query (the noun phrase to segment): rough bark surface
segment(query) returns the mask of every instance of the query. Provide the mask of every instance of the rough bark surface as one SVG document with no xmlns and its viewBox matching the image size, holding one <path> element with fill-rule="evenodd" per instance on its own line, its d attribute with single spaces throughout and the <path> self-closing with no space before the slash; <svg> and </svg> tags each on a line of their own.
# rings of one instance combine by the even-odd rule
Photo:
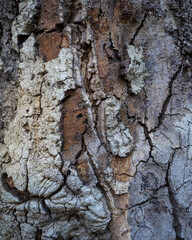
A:
<svg viewBox="0 0 192 240">
<path fill-rule="evenodd" d="M 52 240 L 56 239 L 105 240 L 142 240 L 157 240 L 192 239 L 192 87 L 192 31 L 192 5 L 191 0 L 22 0 L 0 0 L 0 91 L 1 95 L 0 140 L 0 240 Z"/>
</svg>

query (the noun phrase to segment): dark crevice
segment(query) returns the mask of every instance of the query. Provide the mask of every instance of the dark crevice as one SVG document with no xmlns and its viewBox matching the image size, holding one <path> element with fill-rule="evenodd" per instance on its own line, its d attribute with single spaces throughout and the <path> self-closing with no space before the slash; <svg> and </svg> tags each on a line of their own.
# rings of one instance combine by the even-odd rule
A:
<svg viewBox="0 0 192 240">
<path fill-rule="evenodd" d="M 82 148 L 75 156 L 75 157 L 76 163 L 77 161 L 81 155 L 82 151 Z"/>
<path fill-rule="evenodd" d="M 11 177 L 8 177 L 7 173 L 3 173 L 1 176 L 2 185 L 5 191 L 10 193 L 13 196 L 17 198 L 18 198 L 19 201 L 23 202 L 27 200 L 29 200 L 30 196 L 30 193 L 27 191 L 20 191 L 13 185 L 13 181 Z"/>
<path fill-rule="evenodd" d="M 85 153 L 85 146 L 84 139 L 84 135 L 88 129 L 87 127 L 85 130 L 81 135 L 81 146 L 80 150 L 75 156 L 75 163 L 74 163 L 70 165 L 76 166 L 78 162 L 79 157 L 83 154 L 84 151 Z M 86 118 L 85 120 L 87 120 Z"/>
<path fill-rule="evenodd" d="M 18 47 L 20 48 L 25 41 L 27 40 L 30 35 L 24 35 L 20 34 L 19 36 L 18 34 Z"/>
<path fill-rule="evenodd" d="M 87 151 L 87 154 L 89 158 L 89 162 L 96 178 L 97 180 L 97 184 L 96 184 L 99 189 L 100 190 L 102 194 L 105 198 L 107 200 L 106 203 L 107 204 L 109 209 L 111 209 L 110 204 L 109 206 L 110 200 L 107 195 L 107 191 L 108 193 L 110 188 L 111 190 L 111 186 L 108 185 L 102 175 L 100 170 L 99 170 L 95 164 L 93 159 L 94 157 L 89 151 L 85 143 L 84 136 L 83 139 L 86 151 Z M 100 147 L 99 145 L 98 152 Z M 106 188 L 108 189 L 105 189 Z"/>
<path fill-rule="evenodd" d="M 64 164 L 62 160 L 61 168 L 60 166 L 60 171 L 63 176 L 63 181 L 57 190 L 56 190 L 49 195 L 48 198 L 50 198 L 60 192 L 63 187 L 66 183 L 66 177 L 63 173 L 62 171 L 63 165 Z"/>
<path fill-rule="evenodd" d="M 63 23 L 59 23 L 58 25 L 57 23 L 54 29 L 50 29 L 49 31 L 46 31 L 46 33 L 52 33 L 53 32 L 62 33 L 64 28 L 65 27 Z"/>
<path fill-rule="evenodd" d="M 48 31 L 46 32 L 48 33 L 55 32 L 62 33 L 65 26 L 63 23 L 58 23 L 57 25 L 56 23 L 55 29 Z"/>
<path fill-rule="evenodd" d="M 40 107 L 39 105 L 40 110 L 40 114 L 38 115 L 38 119 L 39 117 L 42 113 L 43 110 L 41 104 L 42 106 L 41 102 L 42 98 L 42 87 L 44 82 L 44 78 L 42 82 L 41 80 L 40 87 L 39 99 L 39 103 Z M 46 73 L 45 72 L 45 74 L 46 74 Z M 43 76 L 43 75 L 42 74 L 42 76 Z"/>
<path fill-rule="evenodd" d="M 135 177 L 138 172 L 138 168 L 141 163 L 144 163 L 148 162 L 149 158 L 148 156 L 148 159 L 146 161 L 142 160 L 140 160 L 136 166 L 136 170 L 133 176 L 131 177 Z"/>
<path fill-rule="evenodd" d="M 77 115 L 77 119 L 79 119 L 83 117 L 82 113 L 81 113 Z"/>
<path fill-rule="evenodd" d="M 146 125 L 140 121 L 138 121 L 139 125 L 143 127 L 144 133 L 146 138 L 148 142 L 150 147 L 154 147 L 153 146 L 151 138 L 149 134 L 150 133 Z"/>
<path fill-rule="evenodd" d="M 35 29 L 33 33 L 37 36 L 43 33 L 48 33 L 46 34 L 51 33 L 57 32 L 58 33 L 63 33 L 63 30 L 65 27 L 64 23 L 59 23 L 54 26 L 56 27 L 48 30 L 46 28 L 39 30 Z"/>
<path fill-rule="evenodd" d="M 37 6 L 35 7 L 35 11 L 36 11 L 25 27 L 26 33 L 29 33 L 27 34 L 19 34 L 18 37 L 18 47 L 22 47 L 22 44 L 27 40 L 31 33 L 36 31 L 38 21 L 39 21 L 41 5 L 40 2 L 40 0 L 37 0 Z M 18 13 L 17 17 L 19 15 L 19 11 Z"/>
<path fill-rule="evenodd" d="M 37 229 L 36 236 L 35 235 L 35 240 L 41 240 L 42 234 L 42 229 Z"/>
<path fill-rule="evenodd" d="M 21 240 L 25 240 L 22 238 L 22 235 L 21 224 L 17 217 L 16 213 L 16 209 L 13 210 L 13 215 L 15 219 L 15 221 L 16 221 L 18 225 L 18 229 L 21 237 Z M 0 213 L 1 215 L 1 211 Z"/>
<path fill-rule="evenodd" d="M 88 94 L 90 96 L 91 91 L 90 86 L 90 79 L 87 78 L 88 70 L 89 55 L 92 49 L 92 48 L 91 44 L 83 44 L 82 47 L 83 51 L 81 59 L 81 69 L 82 71 L 84 67 L 85 72 L 85 76 L 84 74 L 83 79 L 85 90 Z M 92 74 L 93 76 L 93 73 Z M 92 79 L 92 76 L 91 77 Z"/>
<path fill-rule="evenodd" d="M 119 55 L 118 50 L 116 50 L 113 46 L 112 40 L 110 37 L 110 45 L 109 45 L 105 43 L 104 42 L 103 49 L 104 50 L 109 61 L 109 63 L 117 62 L 121 62 L 121 59 Z M 113 51 L 111 55 L 111 52 L 109 55 L 108 49 Z"/>
<path fill-rule="evenodd" d="M 95 100 L 93 98 L 93 91 L 90 86 L 91 79 L 93 78 L 96 73 L 95 72 L 91 73 L 89 74 L 91 74 L 90 78 L 87 77 L 89 72 L 88 66 L 89 60 L 89 54 L 90 54 L 92 50 L 92 46 L 91 43 L 87 44 L 88 43 L 83 43 L 82 46 L 83 51 L 81 59 L 81 71 L 84 72 L 83 79 L 83 83 L 85 91 L 88 97 L 91 104 L 91 108 L 92 110 L 95 114 L 95 124 L 98 120 L 98 107 Z"/>
<path fill-rule="evenodd" d="M 15 215 L 16 220 L 18 223 L 19 232 L 22 240 L 24 240 L 22 236 L 21 224 L 20 223 L 17 219 Z"/>
<path fill-rule="evenodd" d="M 110 45 L 109 47 L 112 51 L 113 49 L 114 54 L 114 58 L 119 62 L 121 62 L 121 58 L 119 54 L 119 51 L 114 47 L 113 42 L 111 36 L 111 32 L 110 34 L 110 39 L 109 37 Z"/>
<path fill-rule="evenodd" d="M 61 150 L 60 148 L 61 154 L 60 152 L 61 165 L 59 170 L 63 177 L 63 181 L 59 187 L 58 189 L 51 193 L 48 197 L 50 198 L 60 192 L 63 187 L 66 183 L 67 176 L 64 175 L 63 170 L 64 162 L 63 155 L 64 143 L 65 145 L 64 138 L 64 119 L 66 111 L 64 108 L 64 102 L 71 97 L 75 90 L 68 90 L 67 92 L 66 90 L 65 97 L 59 102 L 61 115 L 59 126 L 59 128 L 61 143 Z"/>
<path fill-rule="evenodd" d="M 179 209 L 178 204 L 175 198 L 174 193 L 170 184 L 169 176 L 169 172 L 171 164 L 172 164 L 175 152 L 174 152 L 172 156 L 172 158 L 170 162 L 168 163 L 168 167 L 166 173 L 166 182 L 168 190 L 168 194 L 170 202 L 172 206 L 173 223 L 173 227 L 175 231 L 176 235 L 176 240 L 184 240 L 184 238 L 181 238 L 181 231 L 182 229 L 181 224 L 179 220 L 179 216 L 178 213 Z"/>
<path fill-rule="evenodd" d="M 174 82 L 182 70 L 183 62 L 182 62 L 178 68 L 178 69 L 172 77 L 169 83 L 169 92 L 167 97 L 163 104 L 161 111 L 158 118 L 158 122 L 157 126 L 150 130 L 149 133 L 154 132 L 160 127 L 163 121 L 167 107 L 170 102 L 171 96 L 172 98 L 173 84 Z"/>
<path fill-rule="evenodd" d="M 67 90 L 65 93 L 65 94 L 64 98 L 59 101 L 59 105 L 61 105 L 61 111 L 62 109 L 62 104 L 69 98 L 70 98 L 73 93 L 76 89 L 69 89 L 71 90 Z"/>
<path fill-rule="evenodd" d="M 140 120 L 140 118 L 135 116 L 136 115 L 129 115 L 128 111 L 126 109 L 126 104 L 123 103 L 123 107 L 126 113 L 126 116 L 128 120 L 129 124 L 138 120 Z"/>
<path fill-rule="evenodd" d="M 163 184 L 165 185 L 162 185 L 155 190 L 154 189 L 154 193 L 155 193 L 164 188 L 167 188 L 167 184 Z"/>
<path fill-rule="evenodd" d="M 27 166 L 28 162 L 26 162 L 26 185 L 25 192 L 28 192 L 29 194 L 28 188 L 29 182 L 28 169 L 28 164 Z"/>
<path fill-rule="evenodd" d="M 150 147 L 150 148 L 149 154 L 148 161 L 151 157 L 154 161 L 154 157 L 152 155 L 153 148 L 153 144 L 150 136 L 150 133 L 146 125 L 140 121 L 138 121 L 138 124 L 143 127 L 145 137 L 148 142 L 148 143 Z"/>
<path fill-rule="evenodd" d="M 149 198 L 143 201 L 128 208 L 128 210 L 129 210 L 135 207 L 139 207 L 145 204 L 146 203 L 150 202 L 151 200 L 158 199 L 157 197 L 153 197 Z"/>
<path fill-rule="evenodd" d="M 43 30 L 37 30 L 33 32 L 36 36 L 37 36 L 45 32 L 45 29 L 41 29 Z"/>
<path fill-rule="evenodd" d="M 79 23 L 82 24 L 82 21 L 78 22 L 74 22 L 75 16 L 76 16 L 79 9 L 81 7 L 79 2 L 76 1 L 78 0 L 70 0 L 72 1 L 68 1 L 68 14 L 67 14 L 65 22 L 66 22 L 66 25 L 68 25 L 72 23 L 77 23 L 75 24 Z M 65 7 L 66 9 L 66 6 Z"/>
<path fill-rule="evenodd" d="M 49 221 L 53 220 L 52 219 L 52 216 L 51 211 L 47 206 L 45 202 L 45 199 L 42 199 L 41 204 L 42 202 L 42 207 L 46 213 L 47 213 L 49 217 Z"/>
<path fill-rule="evenodd" d="M 23 202 L 23 203 L 28 201 L 31 200 L 41 201 L 42 205 L 42 206 L 47 214 L 50 216 L 50 220 L 52 218 L 51 216 L 51 212 L 49 208 L 47 207 L 45 203 L 45 199 L 41 197 L 33 195 L 34 196 L 31 196 L 29 191 L 20 191 L 13 185 L 13 181 L 11 177 L 8 177 L 7 173 L 3 173 L 1 176 L 2 185 L 5 191 L 8 192 L 14 197 L 18 198 L 19 201 Z M 49 196 L 49 197 L 55 194 L 60 191 L 60 189 L 63 185 L 62 186 Z M 64 183 L 63 183 L 64 185 L 66 181 L 64 177 Z"/>
<path fill-rule="evenodd" d="M 133 36 L 130 41 L 130 45 L 134 45 L 135 38 L 136 38 L 139 33 L 139 32 L 142 28 L 144 25 L 144 23 L 148 15 L 149 14 L 145 13 L 143 18 L 140 24 L 136 30 Z"/>
</svg>

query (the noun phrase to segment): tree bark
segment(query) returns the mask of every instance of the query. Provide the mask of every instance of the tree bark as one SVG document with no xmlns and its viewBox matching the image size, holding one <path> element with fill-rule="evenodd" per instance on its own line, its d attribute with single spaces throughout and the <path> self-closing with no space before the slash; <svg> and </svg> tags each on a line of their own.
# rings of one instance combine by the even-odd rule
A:
<svg viewBox="0 0 192 240">
<path fill-rule="evenodd" d="M 0 36 L 1 108 L 0 125 L 1 129 L 0 138 L 0 240 L 52 240 L 56 239 L 107 240 L 148 239 L 155 240 L 192 239 L 192 128 L 192 83 L 191 79 L 192 67 L 192 5 L 190 0 L 64 0 L 0 0 L 1 9 Z"/>
</svg>

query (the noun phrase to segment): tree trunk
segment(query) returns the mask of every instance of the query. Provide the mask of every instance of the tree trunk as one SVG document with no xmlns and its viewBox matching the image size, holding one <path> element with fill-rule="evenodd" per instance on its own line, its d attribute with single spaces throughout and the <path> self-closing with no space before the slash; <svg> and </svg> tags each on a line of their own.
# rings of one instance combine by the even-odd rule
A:
<svg viewBox="0 0 192 240">
<path fill-rule="evenodd" d="M 56 239 L 103 240 L 107 239 L 118 240 L 157 240 L 192 239 L 192 88 L 191 74 L 192 52 L 192 5 L 190 0 L 24 0 L 0 0 L 1 9 L 0 36 L 1 113 L 0 120 L 1 131 L 0 162 L 0 213 L 1 218 L 0 231 L 0 240 L 52 240 Z"/>
</svg>

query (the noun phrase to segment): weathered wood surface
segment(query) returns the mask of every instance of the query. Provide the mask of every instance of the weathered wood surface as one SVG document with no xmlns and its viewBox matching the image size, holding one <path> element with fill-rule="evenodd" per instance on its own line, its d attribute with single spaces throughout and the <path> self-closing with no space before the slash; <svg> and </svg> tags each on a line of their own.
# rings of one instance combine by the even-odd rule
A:
<svg viewBox="0 0 192 240">
<path fill-rule="evenodd" d="M 192 234 L 192 93 L 191 68 L 192 58 L 192 4 L 190 0 L 60 0 L 8 0 L 0 0 L 0 89 L 1 93 L 0 140 L 0 240 L 43 240 L 66 239 L 95 240 L 100 239 L 125 240 L 129 239 L 138 240 L 172 240 L 177 239 L 192 240 Z"/>
</svg>

